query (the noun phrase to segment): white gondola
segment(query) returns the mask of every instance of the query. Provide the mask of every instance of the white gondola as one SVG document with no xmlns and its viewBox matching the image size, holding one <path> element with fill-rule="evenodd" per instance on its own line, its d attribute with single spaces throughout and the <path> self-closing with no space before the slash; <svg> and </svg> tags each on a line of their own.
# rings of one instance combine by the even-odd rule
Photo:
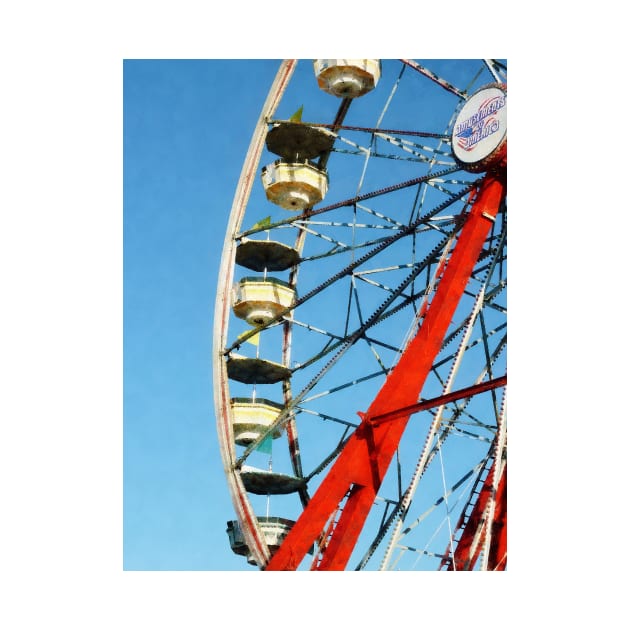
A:
<svg viewBox="0 0 630 630">
<path fill-rule="evenodd" d="M 277 418 L 283 407 L 280 405 L 266 399 L 258 399 L 254 401 L 250 398 L 231 398 L 232 422 L 235 442 L 240 445 L 247 446 L 261 436 L 264 430 L 270 427 Z M 274 439 L 280 437 L 282 430 L 276 430 L 271 434 Z"/>
<path fill-rule="evenodd" d="M 381 71 L 380 59 L 318 59 L 314 62 L 314 71 L 320 88 L 328 93 L 341 98 L 357 98 L 374 89 L 380 79 Z"/>
<path fill-rule="evenodd" d="M 301 211 L 318 203 L 324 198 L 328 190 L 328 176 L 325 170 L 319 168 L 308 161 L 300 162 L 289 162 L 282 160 L 278 160 L 271 164 L 263 167 L 261 176 L 267 199 L 271 202 L 287 210 Z"/>
<path fill-rule="evenodd" d="M 260 529 L 271 554 L 275 553 L 295 522 L 281 517 L 257 517 Z M 249 564 L 255 565 L 256 563 L 247 546 L 241 529 L 237 521 L 228 521 L 227 526 L 227 531 L 232 551 L 236 554 L 246 556 Z"/>
<path fill-rule="evenodd" d="M 287 282 L 274 278 L 267 278 L 247 277 L 240 280 L 235 289 L 233 308 L 234 314 L 238 317 L 246 320 L 248 324 L 255 326 L 265 325 L 295 303 L 296 293 Z"/>
</svg>

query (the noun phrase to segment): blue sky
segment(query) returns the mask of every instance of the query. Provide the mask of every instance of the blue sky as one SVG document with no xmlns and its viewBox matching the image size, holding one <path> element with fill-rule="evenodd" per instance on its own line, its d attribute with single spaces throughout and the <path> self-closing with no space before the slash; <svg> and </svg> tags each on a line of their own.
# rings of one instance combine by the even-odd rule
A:
<svg viewBox="0 0 630 630">
<path fill-rule="evenodd" d="M 225 529 L 230 503 L 215 436 L 210 357 L 212 325 L 218 267 L 232 197 L 255 122 L 279 62 L 275 61 L 129 61 L 124 62 L 125 123 L 124 264 L 124 458 L 125 569 L 211 570 L 245 569 L 243 561 L 230 552 Z"/>
</svg>

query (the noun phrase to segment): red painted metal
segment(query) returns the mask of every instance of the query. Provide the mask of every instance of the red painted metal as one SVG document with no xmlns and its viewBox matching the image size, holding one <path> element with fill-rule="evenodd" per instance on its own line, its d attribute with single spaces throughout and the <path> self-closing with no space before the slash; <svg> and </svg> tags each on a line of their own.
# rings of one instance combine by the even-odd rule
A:
<svg viewBox="0 0 630 630">
<path fill-rule="evenodd" d="M 475 385 L 452 392 L 399 409 L 380 415 L 374 416 L 366 421 L 373 425 L 392 420 L 405 415 L 410 415 L 417 412 L 447 404 L 453 401 L 471 397 L 480 393 L 505 386 L 507 383 L 507 376 L 502 376 L 488 381 L 484 381 Z"/>
<path fill-rule="evenodd" d="M 492 531 L 492 536 L 489 554 L 488 569 L 496 571 L 501 570 L 505 570 L 507 563 L 507 464 L 500 479 L 497 491 L 496 503 Z"/>
<path fill-rule="evenodd" d="M 484 538 L 487 534 L 486 525 L 483 518 L 492 494 L 492 480 L 494 475 L 495 463 L 492 467 L 486 478 L 481 491 L 467 520 L 458 524 L 458 529 L 463 528 L 461 536 L 455 547 L 451 556 L 449 550 L 445 553 L 445 559 L 442 563 L 441 568 L 446 567 L 448 571 L 457 570 L 472 570 L 478 560 L 483 544 Z M 505 570 L 507 562 L 507 465 L 504 465 L 498 485 L 493 518 L 492 534 L 488 564 L 488 570 Z"/>
<path fill-rule="evenodd" d="M 324 480 L 283 542 L 264 570 L 295 570 L 313 544 L 318 538 L 343 499 L 347 497 L 341 516 L 331 535 L 317 570 L 343 570 L 346 566 L 407 423 L 410 413 L 391 421 L 372 424 L 370 419 L 416 404 L 427 376 L 438 353 L 454 313 L 477 261 L 487 235 L 505 193 L 505 179 L 494 174 L 487 174 L 481 185 L 476 199 L 467 217 L 432 301 L 418 331 L 365 414 L 360 414 L 362 422 L 347 443 Z"/>
</svg>

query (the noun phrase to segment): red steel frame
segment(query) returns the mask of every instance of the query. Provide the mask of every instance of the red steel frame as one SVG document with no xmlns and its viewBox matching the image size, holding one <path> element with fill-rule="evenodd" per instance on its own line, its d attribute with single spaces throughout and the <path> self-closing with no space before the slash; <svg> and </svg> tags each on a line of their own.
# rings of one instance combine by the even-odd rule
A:
<svg viewBox="0 0 630 630">
<path fill-rule="evenodd" d="M 470 570 L 478 560 L 482 547 L 480 541 L 487 533 L 484 528 L 488 527 L 484 516 L 490 502 L 492 490 L 492 482 L 496 460 L 484 482 L 483 487 L 465 524 L 460 522 L 457 529 L 464 527 L 459 541 L 455 547 L 452 556 L 447 552 L 440 568 L 446 567 L 448 571 L 457 570 Z M 504 570 L 507 563 L 507 463 L 502 468 L 496 493 L 494 514 L 491 521 L 492 525 L 491 540 L 488 561 L 488 570 Z"/>
<path fill-rule="evenodd" d="M 346 566 L 413 409 L 417 404 L 422 388 L 441 346 L 454 313 L 471 275 L 491 226 L 497 214 L 506 189 L 505 172 L 503 168 L 500 173 L 488 173 L 483 180 L 435 294 L 419 329 L 366 412 L 360 415 L 362 420 L 301 515 L 267 565 L 264 570 L 295 570 L 311 547 L 325 532 L 329 539 L 315 570 L 343 570 Z M 498 513 L 504 508 L 505 476 L 501 477 L 496 505 L 496 522 L 501 524 L 500 543 L 493 553 L 502 559 L 507 530 L 505 513 Z M 337 523 L 331 522 L 345 496 L 347 498 Z"/>
</svg>

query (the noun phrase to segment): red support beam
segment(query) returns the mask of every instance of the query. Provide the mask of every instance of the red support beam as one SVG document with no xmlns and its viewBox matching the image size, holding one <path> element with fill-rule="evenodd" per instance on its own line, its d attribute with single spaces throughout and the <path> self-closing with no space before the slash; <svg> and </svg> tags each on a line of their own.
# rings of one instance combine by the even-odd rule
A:
<svg viewBox="0 0 630 630">
<path fill-rule="evenodd" d="M 453 550 L 452 557 L 449 550 L 444 554 L 449 557 L 443 561 L 441 567 L 447 566 L 448 571 L 472 570 L 478 560 L 485 538 L 488 534 L 486 524 L 483 518 L 492 495 L 492 483 L 495 467 L 493 463 L 473 508 L 466 523 L 458 523 L 458 529 L 463 529 L 460 539 Z M 492 522 L 491 542 L 488 563 L 488 570 L 505 570 L 507 560 L 507 465 L 505 465 L 501 474 L 498 485 Z"/>
<path fill-rule="evenodd" d="M 505 179 L 488 174 L 482 182 L 476 199 L 467 217 L 432 301 L 417 333 L 390 374 L 366 413 L 362 415 L 362 422 L 347 443 L 309 503 L 268 564 L 265 570 L 295 570 L 321 533 L 344 497 L 349 495 L 339 520 L 322 555 L 318 570 L 343 570 L 349 559 L 377 493 L 409 419 L 409 412 L 391 421 L 373 424 L 372 419 L 416 404 L 427 376 L 439 351 L 457 306 L 464 291 L 505 193 Z"/>
<path fill-rule="evenodd" d="M 492 536 L 489 554 L 488 569 L 494 571 L 505 570 L 507 563 L 507 466 L 506 464 L 497 489 L 496 502 L 492 530 Z"/>
<path fill-rule="evenodd" d="M 482 382 L 475 385 L 452 392 L 399 409 L 391 411 L 387 413 L 373 417 L 369 421 L 372 426 L 407 415 L 407 416 L 420 411 L 437 407 L 458 400 L 471 397 L 480 393 L 505 386 L 507 383 L 507 376 L 502 376 L 491 380 Z"/>
</svg>

